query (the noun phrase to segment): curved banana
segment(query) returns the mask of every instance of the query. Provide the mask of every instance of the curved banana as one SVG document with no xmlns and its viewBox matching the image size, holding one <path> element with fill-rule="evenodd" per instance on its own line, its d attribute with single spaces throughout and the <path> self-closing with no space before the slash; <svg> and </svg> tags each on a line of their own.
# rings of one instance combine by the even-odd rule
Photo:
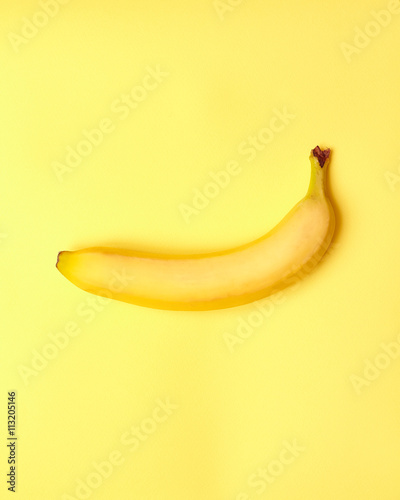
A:
<svg viewBox="0 0 400 500">
<path fill-rule="evenodd" d="M 311 176 L 308 192 L 272 230 L 256 240 L 232 249 L 204 254 L 176 255 L 149 253 L 140 251 L 95 247 L 72 252 L 64 251 L 59 253 L 56 266 L 61 273 L 74 284 L 91 293 L 138 305 L 160 309 L 179 310 L 207 310 L 233 307 L 263 298 L 293 283 L 293 277 L 309 272 L 318 262 L 329 247 L 335 227 L 335 216 L 325 189 L 326 168 L 330 159 L 330 149 L 321 150 L 318 146 L 310 152 Z"/>
</svg>

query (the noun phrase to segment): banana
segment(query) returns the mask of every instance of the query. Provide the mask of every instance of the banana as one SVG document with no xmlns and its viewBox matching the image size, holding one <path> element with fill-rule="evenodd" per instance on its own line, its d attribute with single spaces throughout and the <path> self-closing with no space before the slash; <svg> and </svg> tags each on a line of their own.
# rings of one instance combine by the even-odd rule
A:
<svg viewBox="0 0 400 500">
<path fill-rule="evenodd" d="M 149 253 L 141 251 L 96 247 L 73 251 L 63 251 L 58 254 L 56 267 L 65 277 L 80 288 L 94 294 L 146 307 L 173 310 L 207 310 L 229 308 L 255 301 L 281 290 L 311 271 L 320 260 L 330 245 L 335 227 L 335 214 L 326 192 L 326 169 L 330 160 L 330 149 L 321 150 L 317 145 L 310 153 L 311 174 L 308 192 L 272 230 L 254 241 L 228 250 L 202 254 L 176 255 Z"/>
</svg>

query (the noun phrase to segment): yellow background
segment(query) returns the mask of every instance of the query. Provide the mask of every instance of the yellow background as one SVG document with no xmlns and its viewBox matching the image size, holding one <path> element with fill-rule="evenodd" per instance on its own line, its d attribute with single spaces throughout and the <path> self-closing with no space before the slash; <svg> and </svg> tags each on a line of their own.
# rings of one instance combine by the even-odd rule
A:
<svg viewBox="0 0 400 500">
<path fill-rule="evenodd" d="M 399 83 L 400 13 L 392 13 L 386 27 L 375 24 L 372 12 L 400 6 L 384 0 L 275 2 L 271 0 L 167 1 L 65 2 L 47 22 L 39 1 L 2 2 L 1 10 L 0 148 L 1 398 L 0 498 L 7 498 L 6 404 L 7 391 L 18 391 L 18 498 L 29 500 L 111 499 L 130 500 L 251 500 L 255 499 L 394 500 L 400 498 L 400 407 L 399 402 L 400 356 L 366 380 L 364 373 L 369 361 L 386 364 L 382 343 L 400 342 L 399 286 L 400 274 L 400 110 Z M 105 304 L 69 283 L 55 268 L 57 252 L 99 245 L 168 252 L 217 251 L 255 239 L 273 227 L 305 193 L 309 182 L 309 150 L 318 144 L 334 148 L 328 178 L 339 224 L 329 256 L 298 286 L 267 302 L 269 314 L 260 320 L 256 304 L 211 312 L 173 312 L 148 309 L 113 301 Z M 53 162 L 65 163 L 67 147 L 77 148 L 85 129 L 92 130 L 108 117 L 116 127 L 92 153 L 59 180 Z M 241 172 L 202 210 L 185 221 L 179 206 L 192 204 L 195 189 L 202 191 L 211 180 L 209 172 L 224 170 L 229 161 L 237 161 Z M 294 118 L 249 162 L 238 146 L 268 126 L 275 110 L 287 110 Z M 114 102 L 143 82 L 149 67 L 163 72 L 164 78 L 125 119 L 111 108 Z M 302 450 L 290 465 L 276 465 L 285 443 L 297 443 Z M 54 336 L 72 325 L 80 330 L 63 349 L 54 349 Z M 134 426 L 149 430 L 134 450 L 124 442 Z M 14 42 L 31 19 L 44 25 L 25 42 Z M 107 478 L 96 474 L 95 464 L 110 460 L 119 457 Z M 160 400 L 174 408 L 162 423 L 153 417 Z M 260 467 L 269 470 L 270 481 L 253 484 Z M 357 27 L 375 34 L 366 38 L 355 41 Z M 79 481 L 99 485 L 77 493 Z M 239 325 L 247 324 L 247 339 L 238 335 Z M 44 351 L 52 357 L 35 370 Z M 347 58 L 343 44 L 357 48 Z M 357 388 L 353 377 L 361 377 L 367 382 Z"/>
</svg>

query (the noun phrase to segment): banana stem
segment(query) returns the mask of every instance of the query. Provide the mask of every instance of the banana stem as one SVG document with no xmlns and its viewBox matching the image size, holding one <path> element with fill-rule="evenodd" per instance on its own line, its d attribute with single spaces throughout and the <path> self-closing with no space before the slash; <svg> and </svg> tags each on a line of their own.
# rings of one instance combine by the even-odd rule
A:
<svg viewBox="0 0 400 500">
<path fill-rule="evenodd" d="M 328 148 L 323 150 L 317 145 L 310 153 L 311 170 L 311 174 L 309 187 L 307 195 L 311 195 L 318 196 L 325 195 L 326 181 L 326 170 L 330 160 L 330 156 L 331 150 Z"/>
<path fill-rule="evenodd" d="M 312 151 L 312 155 L 318 159 L 319 164 L 321 168 L 323 168 L 326 161 L 330 158 L 330 154 L 331 150 L 328 148 L 324 150 L 321 150 L 317 145 Z"/>
</svg>

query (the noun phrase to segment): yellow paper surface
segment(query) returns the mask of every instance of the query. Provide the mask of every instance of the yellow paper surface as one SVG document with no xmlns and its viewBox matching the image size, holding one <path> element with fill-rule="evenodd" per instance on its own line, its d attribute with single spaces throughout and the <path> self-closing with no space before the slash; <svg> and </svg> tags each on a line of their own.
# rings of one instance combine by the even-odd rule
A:
<svg viewBox="0 0 400 500">
<path fill-rule="evenodd" d="M 7 392 L 16 392 L 16 497 L 25 500 L 253 500 L 257 499 L 392 500 L 400 497 L 400 428 L 399 424 L 400 340 L 399 288 L 400 272 L 400 103 L 399 92 L 400 2 L 370 0 L 347 2 L 233 0 L 103 1 L 20 0 L 1 4 L 0 154 L 1 408 L 0 498 L 12 498 L 10 478 Z M 328 181 L 339 224 L 328 256 L 298 287 L 256 303 L 232 309 L 204 312 L 177 312 L 154 310 L 102 299 L 79 290 L 55 269 L 57 252 L 99 245 L 171 253 L 221 250 L 253 240 L 271 229 L 306 192 L 309 180 L 309 150 L 317 145 L 333 148 Z"/>
</svg>

